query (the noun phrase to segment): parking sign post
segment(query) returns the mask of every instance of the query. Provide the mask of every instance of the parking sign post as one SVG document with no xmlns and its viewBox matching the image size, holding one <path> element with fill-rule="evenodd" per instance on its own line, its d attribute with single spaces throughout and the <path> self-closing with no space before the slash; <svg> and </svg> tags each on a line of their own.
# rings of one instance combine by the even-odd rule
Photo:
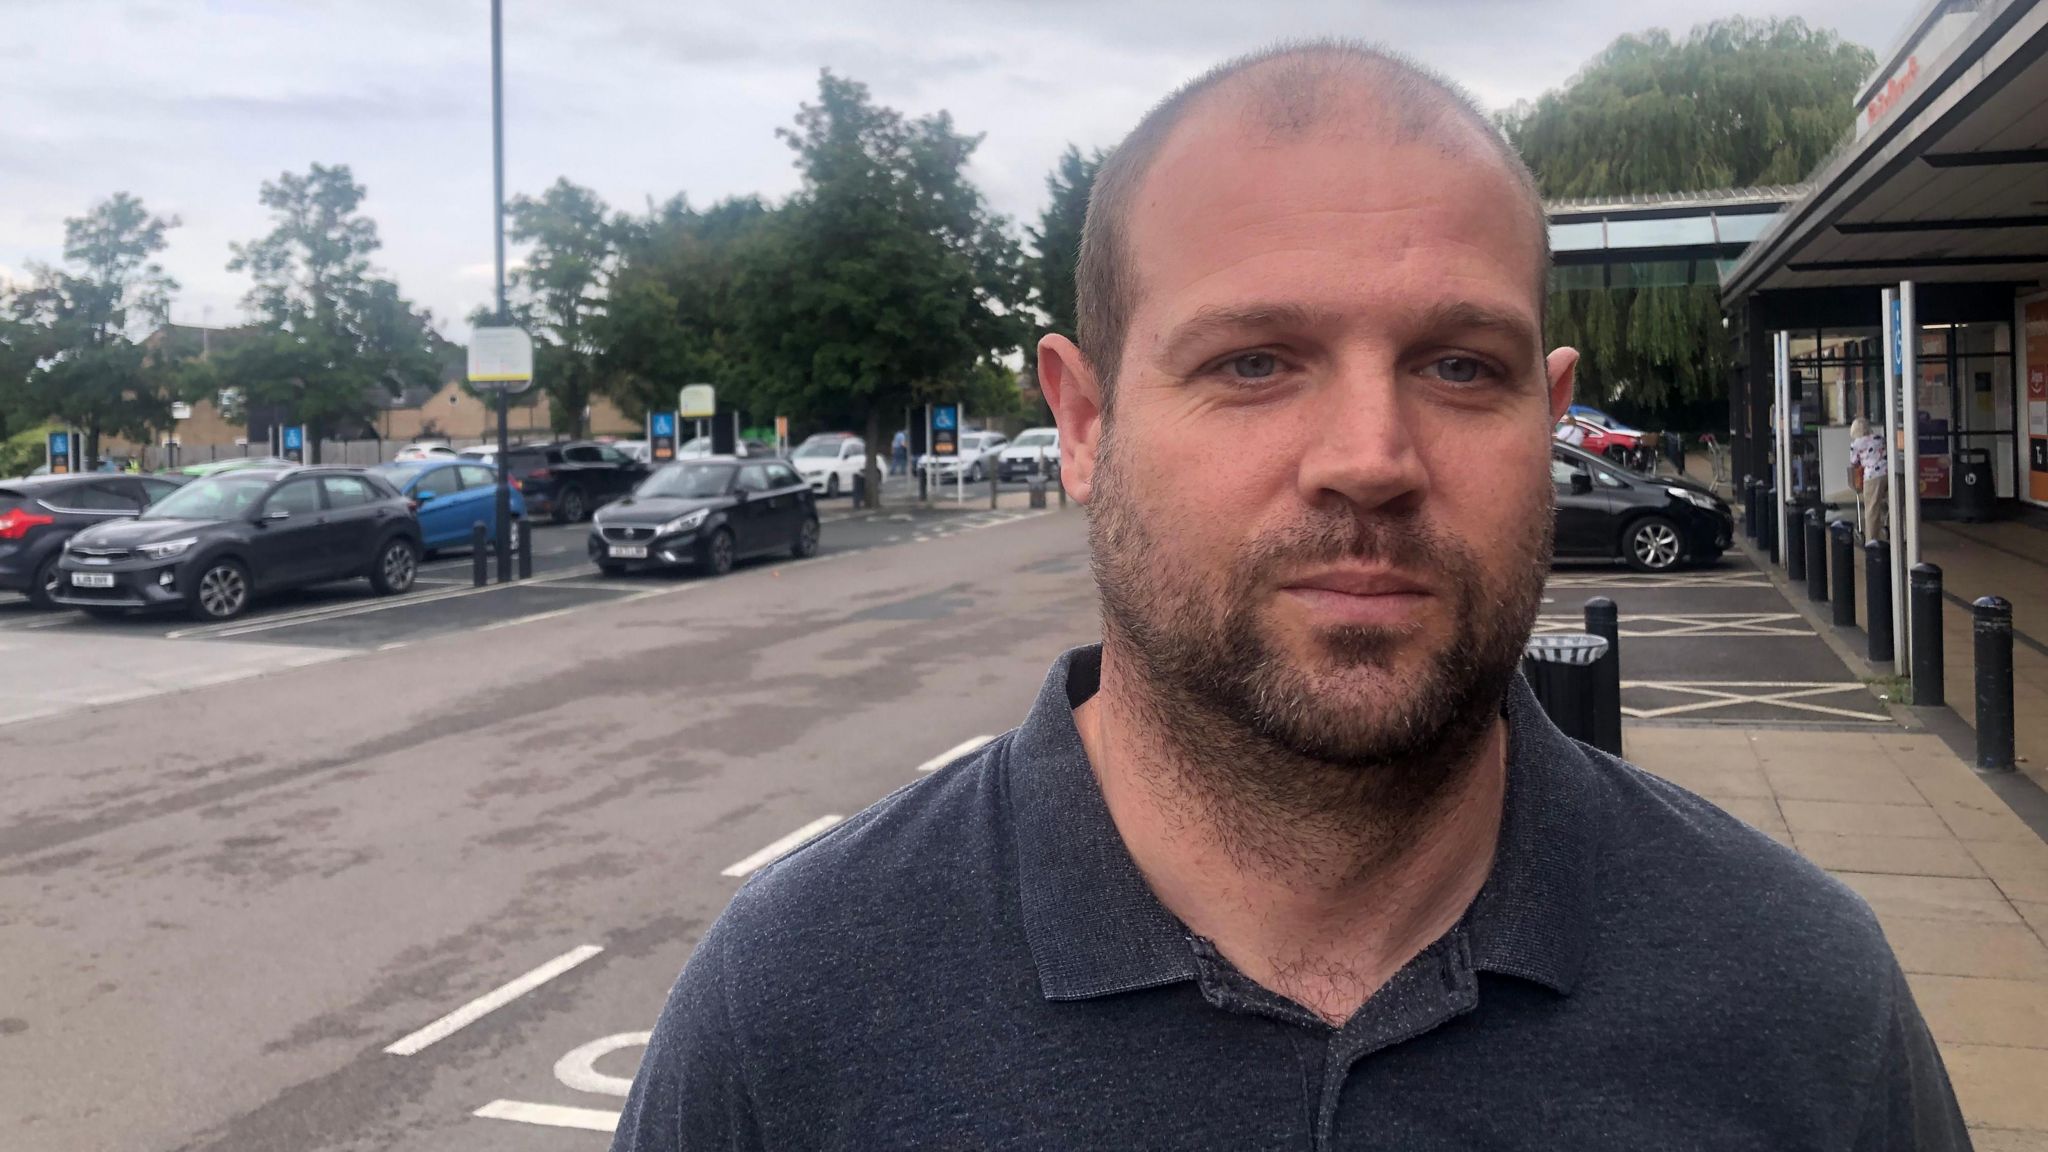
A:
<svg viewBox="0 0 2048 1152">
<path fill-rule="evenodd" d="M 495 393 L 498 429 L 498 451 L 496 461 L 496 498 L 494 523 L 503 528 L 511 523 L 510 497 L 508 396 L 531 388 L 533 373 L 532 340 L 522 329 L 506 326 L 475 328 L 468 352 L 468 379 L 477 391 Z M 495 554 L 499 583 L 512 580 L 512 556 L 509 530 L 497 532 Z"/>
<path fill-rule="evenodd" d="M 282 457 L 294 463 L 304 463 L 306 459 L 306 427 L 302 425 L 289 425 L 282 429 L 281 437 Z"/>
<path fill-rule="evenodd" d="M 668 463 L 676 459 L 678 417 L 675 411 L 656 411 L 648 414 L 648 442 L 650 462 L 656 465 Z"/>
<path fill-rule="evenodd" d="M 76 437 L 70 431 L 61 430 L 49 432 L 46 443 L 47 463 L 50 474 L 67 474 L 76 470 Z"/>
</svg>

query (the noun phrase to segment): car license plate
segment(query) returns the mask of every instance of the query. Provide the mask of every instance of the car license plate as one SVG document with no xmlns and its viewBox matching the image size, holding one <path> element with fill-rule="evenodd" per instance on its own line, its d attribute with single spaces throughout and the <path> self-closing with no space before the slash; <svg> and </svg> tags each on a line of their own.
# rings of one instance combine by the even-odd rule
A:
<svg viewBox="0 0 2048 1152">
<path fill-rule="evenodd" d="M 617 559 L 644 559 L 648 554 L 647 546 L 611 545 L 609 551 L 610 557 Z"/>
<path fill-rule="evenodd" d="M 114 587 L 115 579 L 112 573 L 99 573 L 75 572 L 71 575 L 71 582 L 74 587 L 109 589 Z"/>
</svg>

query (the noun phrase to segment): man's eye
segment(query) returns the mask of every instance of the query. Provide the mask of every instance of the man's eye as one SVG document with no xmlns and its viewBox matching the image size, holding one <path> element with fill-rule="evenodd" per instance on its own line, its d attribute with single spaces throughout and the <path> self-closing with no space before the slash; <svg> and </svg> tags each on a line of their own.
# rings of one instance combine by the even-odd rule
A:
<svg viewBox="0 0 2048 1152">
<path fill-rule="evenodd" d="M 1445 382 L 1457 384 L 1467 384 L 1477 382 L 1487 371 L 1487 367 L 1479 360 L 1468 357 L 1445 357 L 1437 360 L 1431 366 L 1435 374 Z"/>
<path fill-rule="evenodd" d="M 1233 377 L 1240 380 L 1260 380 L 1267 379 L 1277 374 L 1280 367 L 1277 357 L 1270 353 L 1252 352 L 1234 357 L 1224 363 L 1223 368 Z"/>
</svg>

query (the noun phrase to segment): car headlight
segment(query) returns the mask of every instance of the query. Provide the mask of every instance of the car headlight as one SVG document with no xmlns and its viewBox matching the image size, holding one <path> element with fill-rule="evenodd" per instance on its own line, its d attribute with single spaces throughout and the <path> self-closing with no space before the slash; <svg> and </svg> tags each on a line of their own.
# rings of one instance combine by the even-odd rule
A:
<svg viewBox="0 0 2048 1152">
<path fill-rule="evenodd" d="M 184 553 L 198 542 L 196 536 L 141 545 L 136 548 L 136 552 L 144 559 L 153 561 L 168 559 Z"/>
<path fill-rule="evenodd" d="M 1696 506 L 1709 511 L 1718 511 L 1718 503 L 1713 497 L 1690 489 L 1673 486 L 1668 486 L 1666 490 L 1668 494 L 1683 499 Z"/>
<path fill-rule="evenodd" d="M 701 509 L 673 519 L 660 525 L 656 535 L 665 535 L 690 530 L 701 526 L 708 517 L 710 509 Z"/>
</svg>

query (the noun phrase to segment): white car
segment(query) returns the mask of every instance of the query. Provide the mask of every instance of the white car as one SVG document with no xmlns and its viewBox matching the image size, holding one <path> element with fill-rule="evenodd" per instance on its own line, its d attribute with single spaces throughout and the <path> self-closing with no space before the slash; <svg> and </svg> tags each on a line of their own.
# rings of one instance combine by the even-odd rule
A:
<svg viewBox="0 0 2048 1152">
<path fill-rule="evenodd" d="M 791 460 L 800 476 L 809 484 L 813 491 L 829 498 L 852 492 L 855 479 L 864 472 L 866 464 L 866 448 L 863 440 L 855 437 L 817 437 L 806 441 L 792 453 Z"/>
<path fill-rule="evenodd" d="M 458 457 L 457 451 L 444 441 L 422 441 L 409 444 L 399 450 L 393 457 L 394 462 L 417 461 L 440 459 L 453 459 Z"/>
<path fill-rule="evenodd" d="M 998 470 L 1000 478 L 1005 481 L 1029 479 L 1035 476 L 1057 477 L 1059 469 L 1059 445 L 1057 427 L 1029 428 L 1000 452 Z"/>
<path fill-rule="evenodd" d="M 948 482 L 956 480 L 963 474 L 968 482 L 978 482 L 986 479 L 995 469 L 1002 449 L 1008 445 L 1007 436 L 993 432 L 968 432 L 959 435 L 956 455 L 952 457 L 935 457 L 928 453 L 918 459 L 917 466 L 920 472 L 929 469 L 933 482 Z"/>
<path fill-rule="evenodd" d="M 611 447 L 632 459 L 641 463 L 651 463 L 652 459 L 650 443 L 645 440 L 620 440 L 611 443 Z"/>
</svg>

